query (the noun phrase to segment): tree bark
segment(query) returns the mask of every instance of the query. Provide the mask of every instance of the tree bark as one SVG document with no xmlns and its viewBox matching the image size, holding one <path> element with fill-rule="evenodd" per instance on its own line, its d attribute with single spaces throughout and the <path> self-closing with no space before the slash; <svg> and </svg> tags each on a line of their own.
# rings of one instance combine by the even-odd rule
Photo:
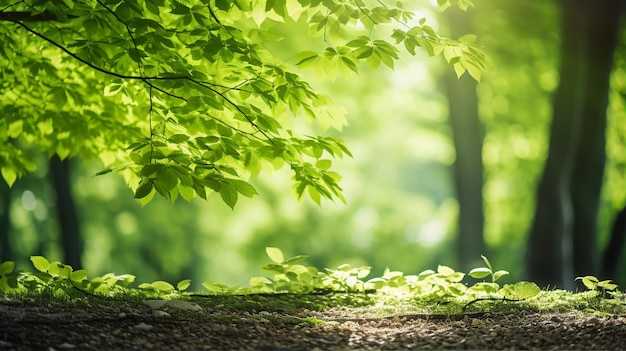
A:
<svg viewBox="0 0 626 351">
<path fill-rule="evenodd" d="M 582 128 L 573 173 L 571 189 L 574 213 L 573 242 L 574 276 L 599 275 L 600 252 L 598 244 L 598 230 L 597 215 L 599 210 L 601 191 L 606 159 L 606 116 L 613 59 L 618 37 L 621 1 L 608 0 L 610 1 L 587 2 L 587 14 L 589 18 L 587 43 L 588 61 L 589 67 L 585 81 L 586 93 L 583 105 Z"/>
<path fill-rule="evenodd" d="M 454 182 L 459 211 L 457 245 L 457 255 L 461 269 L 466 270 L 482 255 L 486 254 L 483 235 L 484 227 L 483 194 L 483 164 L 482 160 L 483 130 L 478 113 L 478 99 L 476 89 L 476 83 L 467 73 L 457 79 L 456 73 L 450 68 L 445 74 L 444 83 L 447 94 L 449 110 L 449 121 L 452 131 L 456 157 L 454 165 Z M 451 26 L 451 33 L 453 37 L 458 37 L 471 32 L 471 15 L 453 8 L 446 10 L 446 15 Z"/>
<path fill-rule="evenodd" d="M 71 265 L 74 269 L 78 269 L 82 268 L 82 256 L 84 248 L 83 240 L 80 231 L 80 225 L 76 208 L 71 189 L 71 162 L 68 160 L 60 160 L 57 156 L 53 156 L 49 162 L 51 181 L 57 197 L 56 209 L 60 232 L 61 242 L 65 255 L 64 263 Z"/>
<path fill-rule="evenodd" d="M 562 39 L 560 71 L 561 80 L 553 101 L 553 120 L 550 131 L 549 153 L 538 188 L 536 212 L 527 247 L 527 271 L 530 279 L 542 286 L 550 285 L 560 287 L 571 288 L 576 274 L 595 265 L 598 255 L 595 231 L 596 225 L 597 203 L 595 199 L 599 199 L 604 160 L 604 136 L 606 120 L 606 105 L 608 90 L 608 77 L 610 73 L 615 33 L 607 33 L 611 30 L 617 31 L 619 2 L 611 0 L 592 2 L 584 0 L 562 0 L 561 4 L 562 14 Z"/>
<path fill-rule="evenodd" d="M 626 205 L 617 215 L 614 221 L 612 228 L 610 240 L 603 254 L 602 275 L 602 279 L 610 279 L 614 281 L 618 281 L 620 277 L 620 268 L 623 262 L 626 249 L 625 245 L 626 241 Z"/>
</svg>

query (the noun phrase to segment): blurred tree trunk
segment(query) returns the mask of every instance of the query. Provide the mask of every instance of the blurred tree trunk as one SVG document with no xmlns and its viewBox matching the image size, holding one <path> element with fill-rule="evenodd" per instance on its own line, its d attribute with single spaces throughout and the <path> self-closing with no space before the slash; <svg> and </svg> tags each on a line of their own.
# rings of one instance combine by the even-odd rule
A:
<svg viewBox="0 0 626 351">
<path fill-rule="evenodd" d="M 598 229 L 597 216 L 599 211 L 601 191 L 606 159 L 606 132 L 608 99 L 613 61 L 618 37 L 621 8 L 625 1 L 606 0 L 592 3 L 586 2 L 587 8 L 585 13 L 589 16 L 587 48 L 589 67 L 584 85 L 587 89 L 584 99 L 580 139 L 575 160 L 571 188 L 574 212 L 573 251 L 575 276 L 598 275 L 600 267 L 600 253 L 598 241 Z"/>
<path fill-rule="evenodd" d="M 626 248 L 624 245 L 626 241 L 626 205 L 617 215 L 613 224 L 610 240 L 603 254 L 602 272 L 601 279 L 610 279 L 616 281 L 618 281 L 620 277 L 620 268 L 624 258 L 624 252 Z"/>
<path fill-rule="evenodd" d="M 51 181 L 57 197 L 56 209 L 61 238 L 61 242 L 65 255 L 64 263 L 71 265 L 75 269 L 82 268 L 82 256 L 84 247 L 82 238 L 80 232 L 80 225 L 76 208 L 71 189 L 71 161 L 67 159 L 62 161 L 57 156 L 53 156 L 49 162 Z"/>
<path fill-rule="evenodd" d="M 10 220 L 11 191 L 11 190 L 3 180 L 0 180 L 0 262 L 11 260 L 14 260 L 10 239 L 10 233 L 11 229 Z"/>
<path fill-rule="evenodd" d="M 469 269 L 473 262 L 480 260 L 480 255 L 486 254 L 483 236 L 484 219 L 482 190 L 483 186 L 483 168 L 482 157 L 483 135 L 482 127 L 478 114 L 478 99 L 476 89 L 476 83 L 467 73 L 459 78 L 450 66 L 445 73 L 444 83 L 447 94 L 449 110 L 449 121 L 452 131 L 456 157 L 454 165 L 454 179 L 456 195 L 459 206 L 457 253 L 460 268 L 464 270 Z M 471 23 L 471 15 L 456 8 L 445 10 L 452 37 L 458 37 L 472 32 Z"/>
<path fill-rule="evenodd" d="M 529 238 L 527 253 L 527 268 L 530 278 L 542 286 L 553 285 L 560 287 L 572 287 L 575 275 L 583 271 L 594 275 L 597 271 L 598 251 L 596 221 L 604 163 L 606 112 L 610 74 L 622 1 L 606 0 L 591 2 L 584 0 L 561 0 L 562 23 L 560 76 L 561 80 L 553 101 L 553 120 L 550 131 L 549 153 L 538 188 L 536 214 Z"/>
</svg>

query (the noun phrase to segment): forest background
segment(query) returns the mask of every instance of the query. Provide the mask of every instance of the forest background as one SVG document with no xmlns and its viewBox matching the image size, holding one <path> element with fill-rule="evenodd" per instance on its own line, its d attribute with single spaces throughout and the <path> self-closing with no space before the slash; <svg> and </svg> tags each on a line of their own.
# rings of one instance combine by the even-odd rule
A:
<svg viewBox="0 0 626 351">
<path fill-rule="evenodd" d="M 393 70 L 383 67 L 333 79 L 317 77 L 312 71 L 302 72 L 308 80 L 346 110 L 347 126 L 340 131 L 325 130 L 314 124 L 298 125 L 314 134 L 328 134 L 345 140 L 354 157 L 334 161 L 347 203 L 323 201 L 321 207 L 306 197 L 299 201 L 289 185 L 291 176 L 286 168 L 251 179 L 260 195 L 250 199 L 241 197 L 233 211 L 219 196 L 210 196 L 206 201 L 195 199 L 188 203 L 180 199 L 174 204 L 157 197 L 143 208 L 121 177 L 113 173 L 94 177 L 103 167 L 100 162 L 55 161 L 33 148 L 28 156 L 37 163 L 37 171 L 18 180 L 10 189 L 2 182 L 2 213 L 7 221 L 0 261 L 13 260 L 27 268 L 30 254 L 66 261 L 57 218 L 59 197 L 55 193 L 52 174 L 70 167 L 71 193 L 78 211 L 81 245 L 80 265 L 95 275 L 111 272 L 136 274 L 142 281 L 191 279 L 197 283 L 208 279 L 231 285 L 244 285 L 267 260 L 264 247 L 278 246 L 288 255 L 307 254 L 309 264 L 319 267 L 334 267 L 342 263 L 373 266 L 375 276 L 387 267 L 413 274 L 440 264 L 462 269 L 481 264 L 481 257 L 462 258 L 465 246 L 459 247 L 459 203 L 455 183 L 455 161 L 457 157 L 450 115 L 454 108 L 471 112 L 473 106 L 451 101 L 455 98 L 449 85 L 450 65 L 423 52 L 400 59 Z M 466 133 L 480 137 L 483 167 L 469 169 L 483 174 L 478 198 L 484 205 L 473 217 L 479 228 L 472 237 L 478 247 L 496 265 L 511 272 L 510 280 L 525 279 L 526 247 L 535 215 L 537 190 L 547 157 L 555 91 L 558 87 L 561 52 L 561 9 L 557 2 L 480 1 L 468 14 L 436 13 L 428 2 L 420 9 L 438 31 L 455 36 L 473 33 L 490 60 L 476 89 L 479 129 Z M 598 215 L 598 247 L 605 251 L 615 218 L 626 202 L 626 110 L 623 103 L 626 90 L 626 31 L 621 29 L 610 84 L 606 136 L 606 161 Z M 285 23 L 286 39 L 270 44 L 272 53 L 294 65 L 293 52 L 313 47 L 323 50 L 324 42 L 319 38 L 308 39 L 306 23 Z M 626 284 L 626 270 L 622 260 L 620 276 L 607 277 Z"/>
</svg>

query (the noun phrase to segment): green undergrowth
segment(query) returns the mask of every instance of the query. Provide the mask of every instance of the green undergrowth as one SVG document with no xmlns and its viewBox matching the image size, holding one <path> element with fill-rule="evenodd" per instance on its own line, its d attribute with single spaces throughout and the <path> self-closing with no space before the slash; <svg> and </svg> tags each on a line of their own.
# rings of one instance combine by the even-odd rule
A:
<svg viewBox="0 0 626 351">
<path fill-rule="evenodd" d="M 191 285 L 191 280 L 183 280 L 175 284 L 163 281 L 136 284 L 134 275 L 109 273 L 99 277 L 89 278 L 86 270 L 77 270 L 60 262 L 51 262 L 40 256 L 30 257 L 35 271 L 14 272 L 14 262 L 0 263 L 0 295 L 5 301 L 16 300 L 38 304 L 69 304 L 89 306 L 118 304 L 144 306 L 147 301 L 184 301 L 192 306 L 202 306 L 203 310 L 256 313 L 263 311 L 276 312 L 290 316 L 302 315 L 304 311 L 334 311 L 364 318 L 376 318 L 414 314 L 452 315 L 488 312 L 499 313 L 542 313 L 551 312 L 626 316 L 625 296 L 611 281 L 601 281 L 592 276 L 578 277 L 588 290 L 576 293 L 560 290 L 541 290 L 535 283 L 523 281 L 511 284 L 501 284 L 500 279 L 507 275 L 507 271 L 494 269 L 487 258 L 483 257 L 484 266 L 475 268 L 464 274 L 441 264 L 436 270 L 427 270 L 415 275 L 386 269 L 381 277 L 368 278 L 372 267 L 354 267 L 347 265 L 322 270 L 302 264 L 307 256 L 284 257 L 281 249 L 269 247 L 266 252 L 271 262 L 261 267 L 264 275 L 251 278 L 249 287 L 228 286 L 211 281 L 202 282 L 203 290 L 194 292 L 186 291 Z"/>
</svg>

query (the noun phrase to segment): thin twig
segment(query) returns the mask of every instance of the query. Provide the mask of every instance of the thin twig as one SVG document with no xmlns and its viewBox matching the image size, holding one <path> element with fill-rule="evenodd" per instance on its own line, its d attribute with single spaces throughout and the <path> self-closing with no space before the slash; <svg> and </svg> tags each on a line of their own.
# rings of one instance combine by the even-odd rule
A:
<svg viewBox="0 0 626 351">
<path fill-rule="evenodd" d="M 467 303 L 467 304 L 463 306 L 462 310 L 464 311 L 471 305 L 480 301 L 494 301 L 515 302 L 519 302 L 525 300 L 523 299 L 511 299 L 504 297 L 480 297 L 482 298 L 477 298 Z"/>
</svg>

